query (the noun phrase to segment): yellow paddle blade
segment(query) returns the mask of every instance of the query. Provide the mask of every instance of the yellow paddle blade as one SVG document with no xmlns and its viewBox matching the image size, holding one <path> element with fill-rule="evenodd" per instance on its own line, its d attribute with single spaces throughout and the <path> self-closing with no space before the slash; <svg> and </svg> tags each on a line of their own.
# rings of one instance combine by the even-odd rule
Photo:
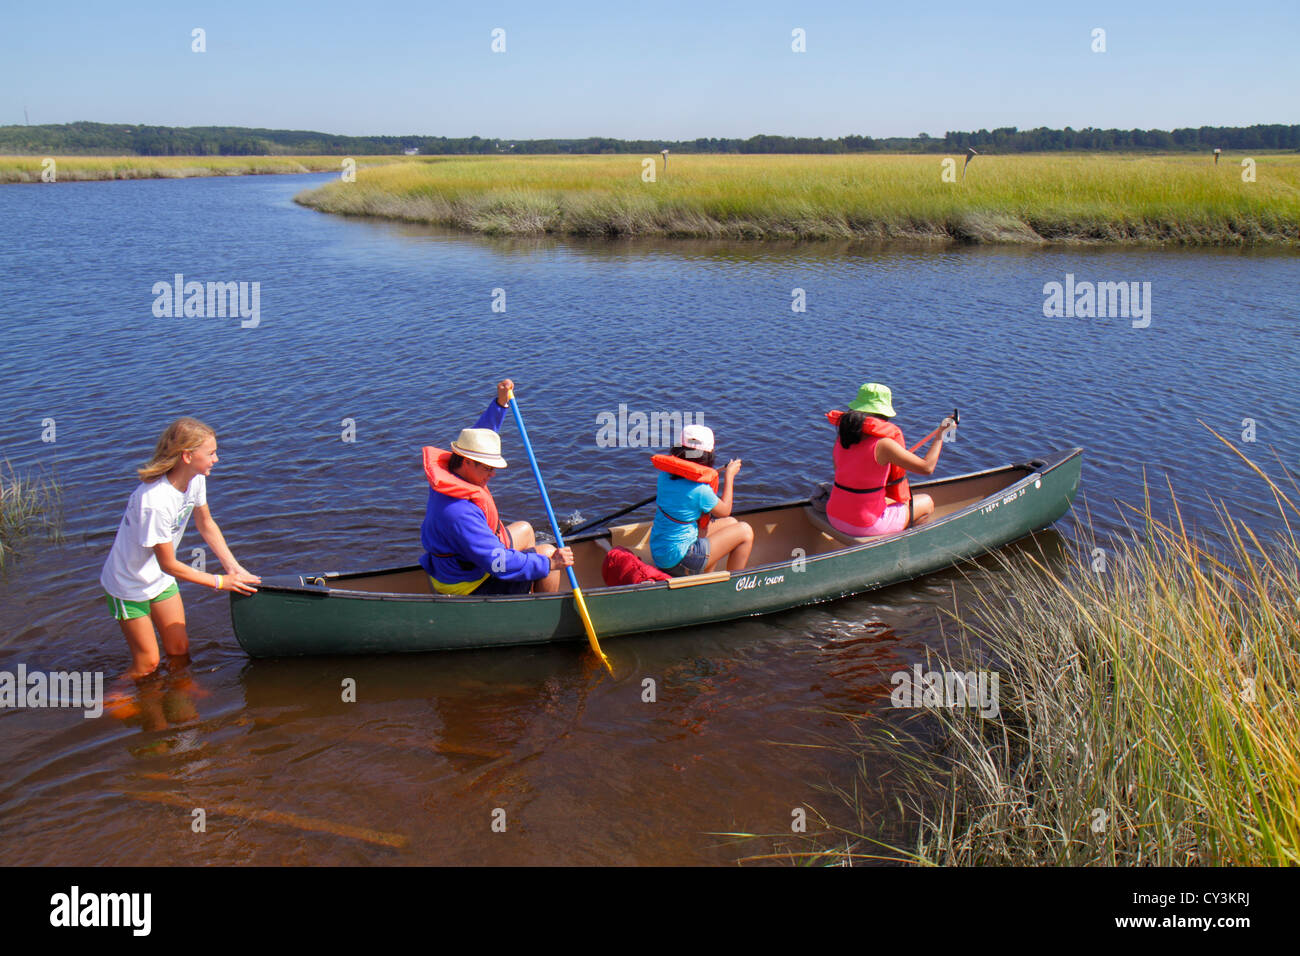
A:
<svg viewBox="0 0 1300 956">
<path fill-rule="evenodd" d="M 574 587 L 573 595 L 585 627 L 591 649 L 601 660 L 606 667 L 611 676 L 613 676 L 612 664 L 601 648 L 580 588 Z"/>
</svg>

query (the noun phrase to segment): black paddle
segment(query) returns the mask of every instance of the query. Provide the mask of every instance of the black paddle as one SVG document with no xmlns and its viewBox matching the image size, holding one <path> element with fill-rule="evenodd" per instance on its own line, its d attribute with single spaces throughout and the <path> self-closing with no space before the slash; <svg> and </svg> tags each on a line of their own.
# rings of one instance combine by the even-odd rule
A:
<svg viewBox="0 0 1300 956">
<path fill-rule="evenodd" d="M 658 495 L 654 495 L 602 518 L 586 522 L 574 528 L 570 528 L 566 533 L 571 536 L 586 530 L 600 525 L 629 513 L 654 501 Z"/>
</svg>

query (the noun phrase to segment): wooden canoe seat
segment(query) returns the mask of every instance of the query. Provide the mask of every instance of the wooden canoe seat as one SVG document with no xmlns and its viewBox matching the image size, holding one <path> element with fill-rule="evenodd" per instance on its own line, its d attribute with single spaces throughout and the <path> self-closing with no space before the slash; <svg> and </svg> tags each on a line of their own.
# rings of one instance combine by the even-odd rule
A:
<svg viewBox="0 0 1300 956">
<path fill-rule="evenodd" d="M 824 511 L 817 511 L 810 505 L 803 508 L 805 514 L 810 524 L 829 535 L 836 540 L 846 544 L 859 544 L 877 540 L 876 536 L 856 537 L 848 535 L 834 528 L 827 520 Z"/>
</svg>

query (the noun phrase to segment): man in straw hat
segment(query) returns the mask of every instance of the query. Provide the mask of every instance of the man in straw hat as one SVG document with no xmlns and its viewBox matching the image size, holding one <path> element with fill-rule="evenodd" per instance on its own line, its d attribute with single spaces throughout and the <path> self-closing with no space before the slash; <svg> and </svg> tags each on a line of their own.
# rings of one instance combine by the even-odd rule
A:
<svg viewBox="0 0 1300 956">
<path fill-rule="evenodd" d="M 548 544 L 536 545 L 533 528 L 525 521 L 503 524 L 487 484 L 495 472 L 508 466 L 501 454 L 500 430 L 514 383 L 508 378 L 498 383 L 496 397 L 472 428 L 462 430 L 449 451 L 433 447 L 423 448 L 424 466 L 430 489 L 421 535 L 424 552 L 420 560 L 435 593 L 454 595 L 500 595 L 558 591 L 562 569 L 574 563 L 570 548 L 557 549 Z"/>
</svg>

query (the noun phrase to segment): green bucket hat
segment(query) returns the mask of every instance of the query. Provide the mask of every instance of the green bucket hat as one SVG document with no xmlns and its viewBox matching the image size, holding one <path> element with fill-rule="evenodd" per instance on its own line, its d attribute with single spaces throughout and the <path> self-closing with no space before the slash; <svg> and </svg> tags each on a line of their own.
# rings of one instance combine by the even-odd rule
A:
<svg viewBox="0 0 1300 956">
<path fill-rule="evenodd" d="M 893 418 L 896 414 L 892 404 L 892 395 L 890 389 L 886 386 L 874 383 L 866 383 L 861 386 L 856 398 L 849 406 L 851 410 Z"/>
</svg>

